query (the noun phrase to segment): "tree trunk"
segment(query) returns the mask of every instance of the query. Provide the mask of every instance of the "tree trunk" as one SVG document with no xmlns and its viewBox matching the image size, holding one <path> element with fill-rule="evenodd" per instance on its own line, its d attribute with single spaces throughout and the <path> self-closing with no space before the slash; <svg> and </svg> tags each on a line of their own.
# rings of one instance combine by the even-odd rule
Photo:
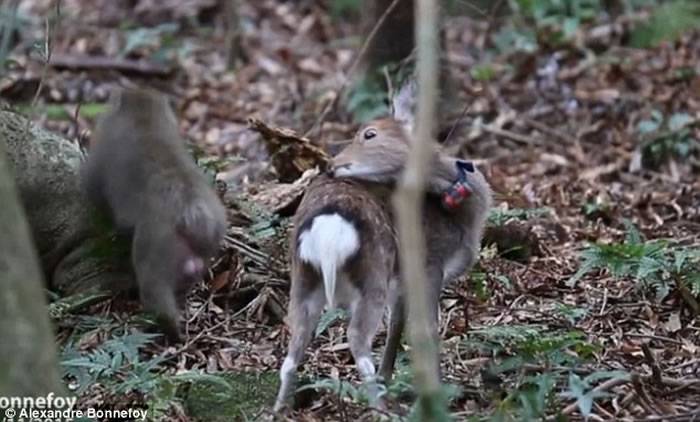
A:
<svg viewBox="0 0 700 422">
<path fill-rule="evenodd" d="M 120 290 L 130 285 L 130 276 L 128 272 L 128 251 L 121 254 L 123 247 L 114 240 L 109 225 L 102 223 L 87 206 L 79 181 L 79 170 L 83 159 L 81 151 L 75 143 L 42 129 L 23 116 L 0 106 L 0 147 L 6 151 L 11 171 L 32 235 L 34 246 L 40 259 L 48 287 L 68 294 L 83 292 L 95 288 L 106 290 Z"/>
<path fill-rule="evenodd" d="M 388 65 L 400 65 L 390 74 L 394 87 L 398 88 L 414 77 L 415 58 L 411 56 L 415 48 L 415 37 L 416 21 L 414 17 L 414 0 L 397 0 L 399 4 L 393 5 L 393 0 L 363 0 L 361 25 L 364 39 L 369 42 L 366 53 L 362 60 L 359 82 L 371 91 L 386 89 L 385 84 L 386 77 L 383 68 Z M 462 107 L 457 102 L 458 96 L 455 92 L 461 88 L 452 76 L 446 54 L 446 38 L 441 24 L 442 20 L 441 6 L 446 1 L 438 1 L 436 5 L 437 11 L 438 51 L 438 64 L 436 71 L 439 75 L 439 88 L 437 92 L 437 110 L 434 116 L 437 121 L 435 134 L 441 143 L 459 122 Z M 382 21 L 384 14 L 392 5 L 394 6 Z M 375 33 L 371 40 L 369 37 L 379 23 Z M 451 137 L 456 138 L 462 135 L 453 133 Z"/>
<path fill-rule="evenodd" d="M 17 190 L 10 172 L 4 149 L 0 144 L 0 204 L 0 234 L 0 301 L 0 397 L 19 396 L 38 396 L 52 392 L 58 395 L 63 395 L 63 384 L 57 368 L 56 352 L 53 335 L 47 312 L 47 306 L 40 267 L 37 254 L 31 241 L 30 232 L 25 215 L 21 207 Z"/>
<path fill-rule="evenodd" d="M 414 0 L 398 0 L 398 3 L 386 17 L 368 46 L 367 53 L 364 59 L 365 70 L 375 71 L 387 64 L 399 62 L 409 56 L 414 48 Z M 362 5 L 361 26 L 364 39 L 368 37 L 381 17 L 392 4 L 394 0 L 364 0 Z"/>
</svg>

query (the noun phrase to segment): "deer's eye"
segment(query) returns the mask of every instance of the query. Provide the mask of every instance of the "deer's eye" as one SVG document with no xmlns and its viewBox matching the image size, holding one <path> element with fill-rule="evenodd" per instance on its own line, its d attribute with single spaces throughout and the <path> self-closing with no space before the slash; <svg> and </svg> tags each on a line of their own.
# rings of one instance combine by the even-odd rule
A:
<svg viewBox="0 0 700 422">
<path fill-rule="evenodd" d="M 376 137 L 377 135 L 377 130 L 373 128 L 369 128 L 365 130 L 363 134 L 363 138 L 366 140 L 369 140 Z"/>
</svg>

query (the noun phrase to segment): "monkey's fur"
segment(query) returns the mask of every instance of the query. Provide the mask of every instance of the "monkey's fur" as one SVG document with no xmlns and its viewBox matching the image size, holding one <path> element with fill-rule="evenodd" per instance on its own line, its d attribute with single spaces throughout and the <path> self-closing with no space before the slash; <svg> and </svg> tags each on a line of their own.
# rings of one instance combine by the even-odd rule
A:
<svg viewBox="0 0 700 422">
<path fill-rule="evenodd" d="M 111 109 L 98 121 L 89 155 L 82 173 L 84 187 L 89 200 L 100 210 L 107 213 L 118 230 L 131 238 L 131 259 L 139 289 L 141 301 L 146 311 L 154 313 L 165 332 L 173 340 L 180 339 L 179 313 L 190 286 L 201 277 L 207 262 L 217 251 L 226 229 L 226 212 L 218 197 L 187 151 L 178 130 L 176 118 L 165 97 L 152 91 L 137 89 L 126 89 L 113 93 L 110 99 Z"/>
</svg>

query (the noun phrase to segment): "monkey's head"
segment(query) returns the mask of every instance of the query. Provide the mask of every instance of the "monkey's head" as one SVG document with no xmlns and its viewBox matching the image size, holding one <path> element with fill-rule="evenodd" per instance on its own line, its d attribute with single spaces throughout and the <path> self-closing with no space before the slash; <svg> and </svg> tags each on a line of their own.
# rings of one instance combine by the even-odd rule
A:
<svg viewBox="0 0 700 422">
<path fill-rule="evenodd" d="M 151 89 L 137 88 L 117 88 L 111 92 L 109 99 L 110 111 L 103 120 L 119 117 L 126 117 L 173 127 L 177 130 L 178 126 L 177 119 L 169 100 L 166 95 Z"/>
</svg>

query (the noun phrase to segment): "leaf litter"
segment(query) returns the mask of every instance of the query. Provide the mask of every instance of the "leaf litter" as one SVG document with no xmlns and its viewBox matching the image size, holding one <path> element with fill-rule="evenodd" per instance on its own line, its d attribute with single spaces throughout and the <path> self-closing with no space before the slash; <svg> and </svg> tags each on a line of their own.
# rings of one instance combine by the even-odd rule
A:
<svg viewBox="0 0 700 422">
<path fill-rule="evenodd" d="M 630 273 L 615 274 L 603 265 L 590 267 L 574 284 L 570 281 L 582 266 L 582 253 L 597 244 L 624 244 L 631 222 L 642 240 L 666 239 L 683 248 L 700 248 L 700 165 L 698 149 L 700 108 L 700 34 L 696 30 L 648 49 L 630 48 L 622 40 L 643 16 L 631 14 L 579 27 L 575 43 L 526 51 L 494 51 L 488 35 L 495 30 L 485 20 L 454 16 L 444 22 L 450 69 L 459 85 L 459 101 L 471 104 L 461 124 L 468 129 L 447 145 L 453 153 L 476 160 L 495 188 L 497 203 L 491 238 L 474 273 L 446 288 L 441 305 L 442 370 L 445 382 L 460 387 L 450 406 L 457 419 L 509 410 L 522 416 L 521 403 L 531 403 L 529 411 L 552 418 L 560 413 L 574 420 L 693 420 L 700 401 L 700 324 L 686 294 L 673 284 L 660 301 Z M 206 285 L 199 285 L 188 300 L 187 343 L 179 345 L 148 344 L 149 353 L 170 357 L 161 364 L 169 371 L 277 371 L 289 336 L 284 324 L 288 285 L 285 238 L 291 216 L 310 174 L 303 172 L 324 163 L 336 143 L 350 138 L 357 125 L 341 106 L 329 113 L 318 135 L 310 140 L 293 134 L 303 133 L 334 98 L 357 49 L 357 22 L 334 18 L 321 3 L 268 1 L 240 2 L 242 60 L 234 70 L 227 68 L 223 15 L 214 1 L 162 2 L 138 1 L 132 12 L 117 2 L 64 0 L 51 42 L 57 57 L 119 57 L 115 71 L 87 62 L 74 66 L 47 66 L 36 119 L 72 139 L 88 135 L 92 117 L 69 111 L 74 121 L 52 118 L 41 112 L 43 105 L 55 104 L 67 108 L 104 101 L 115 80 L 129 78 L 158 86 L 162 67 L 178 69 L 165 86 L 176 95 L 182 133 L 220 163 L 216 179 L 226 182 L 232 226 Z M 307 353 L 302 372 L 313 379 L 359 380 L 344 340 L 344 325 L 329 316 Z M 28 50 L 15 50 L 12 65 L 0 84 L 0 95 L 17 103 L 31 99 L 46 63 Z M 349 420 L 375 417 L 361 403 L 339 394 L 315 394 L 312 403 L 289 416 L 295 420 Z M 129 326 L 136 306 L 120 307 L 114 300 L 90 307 L 94 315 L 112 315 Z M 524 260 L 507 259 L 503 249 L 511 250 L 504 238 L 531 239 L 530 250 Z M 132 394 L 117 396 L 96 388 L 85 402 L 101 401 L 121 406 L 141 399 Z M 49 16 L 50 2 L 23 0 L 20 9 L 29 16 Z M 29 20 L 25 37 L 43 38 L 43 18 Z M 400 396 L 390 414 L 406 416 L 410 411 L 410 399 Z M 150 60 L 161 67 L 141 67 L 133 63 Z M 182 411 L 174 408 L 171 417 L 187 421 Z M 549 210 L 517 216 L 520 209 Z M 71 329 L 62 327 L 58 339 L 67 339 Z M 106 336 L 92 334 L 90 344 Z"/>
</svg>

